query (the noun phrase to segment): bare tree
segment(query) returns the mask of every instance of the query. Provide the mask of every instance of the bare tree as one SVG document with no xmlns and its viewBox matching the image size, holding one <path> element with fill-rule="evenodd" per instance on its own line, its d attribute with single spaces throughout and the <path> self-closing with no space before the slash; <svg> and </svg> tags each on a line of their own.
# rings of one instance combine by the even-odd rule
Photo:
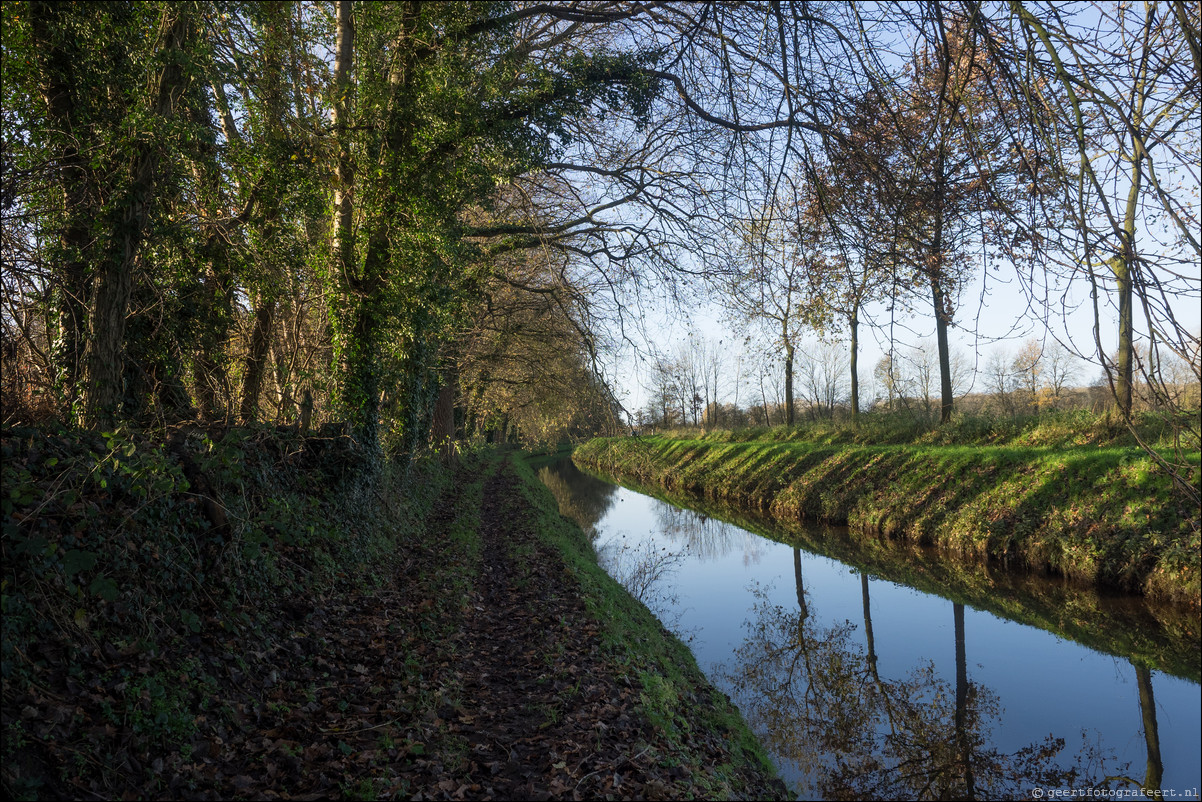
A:
<svg viewBox="0 0 1202 802">
<path fill-rule="evenodd" d="M 726 272 L 720 278 L 722 292 L 720 300 L 730 314 L 742 321 L 759 322 L 769 330 L 773 345 L 781 350 L 784 372 L 784 413 L 786 426 L 794 424 L 794 363 L 803 328 L 813 323 L 820 310 L 810 302 L 813 275 L 826 269 L 826 261 L 818 246 L 818 238 L 802 220 L 802 207 L 794 198 L 776 198 L 767 204 L 758 217 L 738 223 L 739 244 Z"/>
<path fill-rule="evenodd" d="M 1200 12 L 1198 5 L 1179 2 L 1095 6 L 1086 18 L 1074 18 L 1074 10 L 1051 6 L 1033 6 L 1011 1 L 1006 35 L 981 38 L 997 71 L 996 90 L 1015 99 L 1018 112 L 1009 121 L 1013 141 L 1027 141 L 1026 160 L 1048 166 L 1040 174 L 1057 192 L 1035 194 L 1044 201 L 1013 210 L 1014 218 L 1022 223 L 1022 238 L 1042 260 L 1043 269 L 1020 273 L 1029 286 L 1032 300 L 1050 314 L 1048 299 L 1061 295 L 1058 281 L 1085 281 L 1090 290 L 1095 324 L 1092 352 L 1104 365 L 1113 400 L 1138 439 L 1131 418 L 1138 326 L 1153 347 L 1184 357 L 1197 348 L 1198 336 L 1180 323 L 1177 310 L 1183 305 L 1197 306 L 1202 290 L 1196 271 L 1202 255 L 1198 233 L 1202 215 L 1196 192 L 1199 179 Z M 1196 472 L 1181 455 L 1171 461 L 1148 447 L 1148 453 L 1175 477 L 1177 487 L 1196 504 L 1202 502 L 1192 477 Z M 1109 298 L 1117 319 L 1118 347 L 1114 357 L 1102 339 L 1111 313 L 1103 311 Z M 1199 433 L 1197 415 L 1177 418 L 1195 443 Z"/>
<path fill-rule="evenodd" d="M 1053 341 L 1044 348 L 1043 361 L 1045 366 L 1043 388 L 1047 395 L 1050 405 L 1055 409 L 1062 404 L 1065 393 L 1071 382 L 1075 380 L 1078 373 L 1079 363 L 1070 351 L 1058 341 Z"/>
<path fill-rule="evenodd" d="M 844 347 L 839 342 L 820 340 L 804 348 L 798 361 L 802 396 L 811 417 L 815 419 L 832 417 L 836 408 L 847 400 L 848 386 L 847 355 Z"/>
<path fill-rule="evenodd" d="M 1011 374 L 1020 393 L 1021 404 L 1030 411 L 1038 411 L 1040 391 L 1044 383 L 1045 367 L 1043 361 L 1043 345 L 1037 338 L 1029 338 L 1020 346 L 1011 363 Z"/>
<path fill-rule="evenodd" d="M 1015 379 L 1013 367 L 1013 360 L 1004 349 L 995 349 L 990 354 L 985 363 L 985 379 L 987 388 L 991 391 L 1002 412 L 1009 415 L 1014 414 L 1015 406 L 1013 395 L 1015 388 Z"/>
</svg>

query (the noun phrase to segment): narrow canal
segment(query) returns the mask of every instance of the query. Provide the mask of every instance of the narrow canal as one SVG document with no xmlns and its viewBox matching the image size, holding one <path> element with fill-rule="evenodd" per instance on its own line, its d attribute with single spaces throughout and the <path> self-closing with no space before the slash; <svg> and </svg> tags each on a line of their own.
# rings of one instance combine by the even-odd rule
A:
<svg viewBox="0 0 1202 802">
<path fill-rule="evenodd" d="M 1138 798 L 1140 786 L 1159 788 L 1163 798 L 1197 799 L 1201 776 L 1198 617 L 1152 609 L 1135 599 L 1111 599 L 1044 578 L 1002 575 L 995 569 L 957 567 L 916 551 L 881 554 L 850 544 L 845 533 L 738 520 L 759 532 L 589 476 L 566 459 L 540 472 L 564 511 L 592 535 L 604 567 L 688 643 L 709 680 L 733 699 L 800 799 L 1057 798 L 1100 796 Z"/>
</svg>

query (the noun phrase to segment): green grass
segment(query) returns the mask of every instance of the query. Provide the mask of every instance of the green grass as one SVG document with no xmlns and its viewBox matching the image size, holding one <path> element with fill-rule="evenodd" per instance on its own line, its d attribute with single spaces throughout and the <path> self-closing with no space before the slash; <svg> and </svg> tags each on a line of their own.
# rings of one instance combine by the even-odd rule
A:
<svg viewBox="0 0 1202 802">
<path fill-rule="evenodd" d="M 803 442 L 828 445 L 938 445 L 1064 448 L 1087 446 L 1125 448 L 1137 448 L 1141 441 L 1158 449 L 1173 450 L 1181 448 L 1198 452 L 1198 413 L 1176 415 L 1164 412 L 1142 412 L 1135 415 L 1130 429 L 1117 415 L 1072 409 L 1025 416 L 997 416 L 985 414 L 954 414 L 949 422 L 942 424 L 902 414 L 876 413 L 861 415 L 858 421 L 844 418 L 797 422 L 794 426 L 750 427 L 734 430 L 716 430 L 703 434 L 696 429 L 667 430 L 660 434 L 675 439 L 698 439 L 708 442 Z"/>
<path fill-rule="evenodd" d="M 1000 445 L 954 444 L 928 433 L 903 442 L 843 442 L 853 430 L 831 427 L 716 432 L 684 439 L 668 436 L 596 439 L 574 453 L 577 463 L 606 473 L 766 513 L 785 520 L 808 520 L 848 525 L 859 533 L 930 545 L 983 560 L 991 558 L 1081 580 L 1198 607 L 1200 584 L 1198 511 L 1176 494 L 1172 481 L 1143 450 L 1109 441 L 1092 442 L 1081 432 L 1088 427 L 1079 419 L 1075 426 L 1051 424 L 1015 432 Z M 1174 456 L 1197 481 L 1200 455 L 1196 452 Z M 1065 440 L 1086 439 L 1086 444 L 1065 446 Z"/>
</svg>

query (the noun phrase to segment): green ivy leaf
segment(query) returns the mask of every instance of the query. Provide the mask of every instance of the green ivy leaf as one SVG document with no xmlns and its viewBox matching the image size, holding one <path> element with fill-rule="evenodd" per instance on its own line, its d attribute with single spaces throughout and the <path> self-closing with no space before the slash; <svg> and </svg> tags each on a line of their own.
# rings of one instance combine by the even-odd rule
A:
<svg viewBox="0 0 1202 802">
<path fill-rule="evenodd" d="M 88 570 L 94 567 L 97 561 L 97 557 L 96 553 L 90 551 L 74 549 L 68 549 L 63 556 L 63 561 L 64 569 L 68 576 L 73 576 L 84 570 Z"/>
<path fill-rule="evenodd" d="M 201 631 L 201 620 L 197 614 L 190 610 L 185 609 L 180 612 L 180 620 L 194 633 Z"/>
<path fill-rule="evenodd" d="M 110 578 L 104 577 L 98 577 L 91 582 L 89 588 L 90 592 L 104 600 L 110 602 L 115 600 L 119 594 L 119 589 L 117 583 Z"/>
</svg>

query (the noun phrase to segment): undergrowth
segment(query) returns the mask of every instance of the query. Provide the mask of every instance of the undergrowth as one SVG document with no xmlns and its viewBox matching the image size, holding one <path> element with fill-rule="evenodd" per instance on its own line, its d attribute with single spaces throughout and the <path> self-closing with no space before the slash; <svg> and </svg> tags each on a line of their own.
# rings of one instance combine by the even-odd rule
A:
<svg viewBox="0 0 1202 802">
<path fill-rule="evenodd" d="M 0 574 L 3 767 L 4 798 L 211 798 L 319 792 L 366 798 L 441 793 L 448 774 L 468 772 L 470 723 L 446 718 L 460 704 L 472 669 L 460 660 L 487 566 L 481 536 L 488 483 L 505 456 L 492 450 L 460 453 L 454 467 L 426 457 L 401 462 L 365 452 L 346 436 L 302 436 L 293 430 L 264 428 L 89 432 L 46 428 L 0 429 L 3 569 Z M 588 539 L 560 517 L 547 490 L 523 467 L 501 515 L 490 514 L 491 537 L 509 537 L 520 520 L 560 550 L 597 622 L 628 688 L 638 688 L 642 714 L 669 738 L 652 769 L 703 796 L 733 796 L 739 789 L 760 788 L 774 773 L 736 711 L 707 684 L 685 649 L 597 566 Z M 529 700 L 553 724 L 569 692 Z M 700 747 L 721 741 L 730 764 L 713 766 Z M 539 582 L 518 570 L 514 584 Z M 524 567 L 521 549 L 506 562 Z M 506 700 L 481 699 L 484 709 Z"/>
<path fill-rule="evenodd" d="M 277 428 L 181 429 L 159 434 L 122 429 L 98 433 L 46 428 L 7 428 L 0 432 L 2 537 L 0 675 L 3 679 L 4 786 L 18 797 L 37 796 L 50 762 L 73 764 L 52 792 L 97 793 L 158 754 L 189 753 L 199 720 L 232 715 L 230 710 L 212 709 L 213 668 L 189 657 L 199 636 L 254 646 L 238 650 L 240 671 L 270 670 L 270 666 L 253 666 L 254 656 L 269 654 L 282 636 L 275 623 L 293 604 L 337 591 L 366 591 L 390 575 L 399 556 L 398 541 L 416 535 L 446 479 L 432 462 L 399 463 L 364 454 L 348 437 L 303 436 Z M 81 733 L 71 724 L 80 712 L 59 695 L 64 688 L 88 693 L 102 712 L 103 727 L 127 734 L 124 743 L 101 732 Z"/>
</svg>

